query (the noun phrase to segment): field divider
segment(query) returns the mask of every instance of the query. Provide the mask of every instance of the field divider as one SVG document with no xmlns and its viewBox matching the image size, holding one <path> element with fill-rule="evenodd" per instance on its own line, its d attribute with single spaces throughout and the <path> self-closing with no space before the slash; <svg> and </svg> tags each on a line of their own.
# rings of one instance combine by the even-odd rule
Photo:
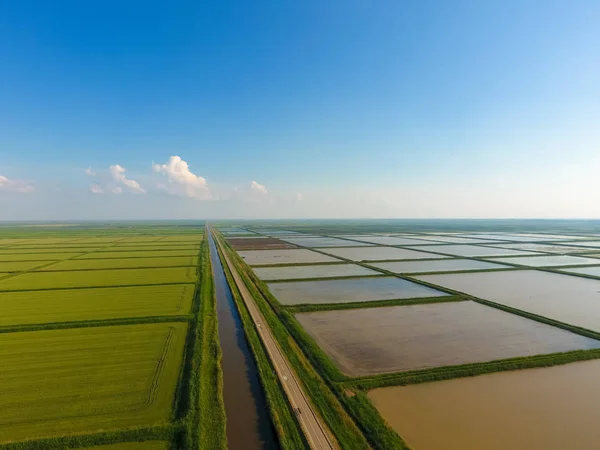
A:
<svg viewBox="0 0 600 450">
<path fill-rule="evenodd" d="M 483 362 L 472 363 L 398 372 L 353 378 L 339 384 L 345 389 L 357 390 L 369 390 L 384 387 L 417 384 L 483 375 L 500 372 L 548 367 L 576 362 L 591 360 L 600 358 L 600 349 L 589 349 L 564 352 L 517 357 Z"/>
<path fill-rule="evenodd" d="M 139 287 L 150 286 L 177 285 L 181 285 L 194 284 L 187 280 L 186 282 L 168 282 L 156 283 L 134 284 L 107 285 L 97 286 L 82 286 L 60 287 L 43 288 L 31 289 L 12 289 L 6 290 L 0 289 L 0 293 L 22 292 L 39 291 L 47 291 L 68 290 L 91 289 L 117 288 L 126 287 Z M 105 269 L 108 270 L 113 270 L 111 269 Z"/>
<path fill-rule="evenodd" d="M 96 433 L 84 433 L 73 435 L 49 438 L 34 439 L 0 444 L 0 450 L 62 450 L 72 448 L 76 448 L 97 446 L 128 442 L 161 441 L 172 441 L 181 428 L 181 424 L 175 423 L 160 426 L 144 427 L 139 427 L 110 431 L 103 431 Z"/>
<path fill-rule="evenodd" d="M 111 319 L 57 322 L 48 323 L 0 326 L 0 333 L 9 333 L 51 330 L 75 328 L 98 327 L 145 324 L 177 322 L 188 322 L 193 319 L 193 315 L 174 315 L 170 316 L 156 316 L 136 317 Z"/>
</svg>

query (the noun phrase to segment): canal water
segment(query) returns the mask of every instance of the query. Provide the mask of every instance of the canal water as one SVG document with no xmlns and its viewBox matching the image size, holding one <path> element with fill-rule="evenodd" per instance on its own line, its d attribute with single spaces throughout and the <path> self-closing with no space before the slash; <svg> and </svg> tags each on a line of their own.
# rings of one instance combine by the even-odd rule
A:
<svg viewBox="0 0 600 450">
<path fill-rule="evenodd" d="M 210 244 L 210 254 L 213 272 L 219 324 L 219 335 L 222 352 L 222 363 L 224 383 L 224 399 L 227 422 L 227 429 L 228 449 L 233 450 L 274 450 L 279 448 L 274 430 L 272 426 L 264 393 L 259 379 L 258 370 L 244 333 L 243 326 L 230 289 L 211 233 L 207 233 Z"/>
</svg>

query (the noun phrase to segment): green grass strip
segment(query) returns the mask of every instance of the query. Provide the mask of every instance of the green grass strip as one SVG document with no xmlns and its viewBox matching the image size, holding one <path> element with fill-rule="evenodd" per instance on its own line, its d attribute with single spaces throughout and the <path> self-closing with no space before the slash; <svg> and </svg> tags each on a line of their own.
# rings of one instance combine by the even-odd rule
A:
<svg viewBox="0 0 600 450">
<path fill-rule="evenodd" d="M 194 316 L 188 315 L 179 315 L 175 316 L 155 316 L 98 320 L 73 321 L 67 322 L 58 322 L 39 324 L 13 325 L 0 327 L 0 333 L 24 332 L 46 330 L 51 330 L 71 328 L 98 327 L 143 324 L 154 323 L 177 322 L 184 322 L 192 320 Z"/>
<path fill-rule="evenodd" d="M 465 301 L 465 298 L 458 296 L 444 296 L 442 297 L 430 297 L 422 298 L 400 299 L 343 303 L 317 304 L 301 304 L 288 306 L 284 306 L 287 311 L 294 313 L 310 312 L 336 310 L 341 310 L 367 308 L 398 306 L 403 306 L 419 304 L 441 303 L 452 302 Z"/>
<path fill-rule="evenodd" d="M 592 349 L 540 355 L 512 358 L 480 363 L 474 363 L 429 369 L 417 370 L 391 374 L 384 374 L 367 377 L 357 378 L 340 384 L 347 389 L 368 390 L 381 387 L 415 384 L 445 380 L 464 377 L 468 377 L 504 371 L 508 371 L 561 365 L 573 362 L 596 359 L 600 358 L 600 349 Z"/>
<path fill-rule="evenodd" d="M 125 442 L 140 442 L 154 440 L 168 441 L 172 442 L 175 436 L 179 431 L 181 427 L 177 423 L 172 425 L 138 428 L 103 432 L 97 433 L 68 436 L 13 442 L 0 445 L 0 450 L 61 450 L 65 449 L 87 447 Z"/>
</svg>

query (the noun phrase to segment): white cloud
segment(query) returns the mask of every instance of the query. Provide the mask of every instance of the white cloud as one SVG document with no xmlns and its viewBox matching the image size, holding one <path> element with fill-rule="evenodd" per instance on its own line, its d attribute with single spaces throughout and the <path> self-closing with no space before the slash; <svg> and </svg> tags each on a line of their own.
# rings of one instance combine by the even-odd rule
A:
<svg viewBox="0 0 600 450">
<path fill-rule="evenodd" d="M 252 181 L 250 185 L 252 192 L 254 192 L 262 194 L 267 194 L 268 192 L 266 186 L 260 184 L 255 181 Z"/>
<path fill-rule="evenodd" d="M 153 172 L 164 174 L 167 176 L 168 184 L 160 184 L 159 188 L 167 190 L 170 194 L 186 196 L 190 198 L 203 199 L 211 199 L 211 193 L 207 185 L 206 179 L 191 172 L 189 168 L 188 163 L 179 156 L 171 156 L 166 164 L 153 164 Z"/>
<path fill-rule="evenodd" d="M 296 200 L 298 201 L 302 201 L 303 199 L 303 197 L 301 193 L 297 193 L 296 196 Z"/>
<path fill-rule="evenodd" d="M 92 184 L 90 187 L 90 192 L 96 194 L 102 194 L 105 192 L 99 184 Z"/>
<path fill-rule="evenodd" d="M 89 168 L 85 169 L 85 174 L 89 176 L 96 176 L 96 174 L 92 169 L 91 167 L 87 167 Z"/>
<path fill-rule="evenodd" d="M 130 190 L 131 192 L 141 194 L 145 194 L 146 192 L 140 185 L 137 181 L 127 178 L 125 174 L 127 170 L 121 166 L 117 164 L 118 165 L 111 165 L 109 168 L 112 178 L 116 181 L 120 183 Z M 113 190 L 114 193 L 119 193 L 122 191 L 120 187 L 118 192 L 114 189 Z"/>
<path fill-rule="evenodd" d="M 111 189 L 111 192 L 114 194 L 121 194 L 122 192 L 122 188 L 120 187 L 115 187 Z"/>
<path fill-rule="evenodd" d="M 0 191 L 6 191 L 23 193 L 27 193 L 32 192 L 35 190 L 34 186 L 30 183 L 23 180 L 11 180 L 4 176 L 0 176 Z"/>
</svg>

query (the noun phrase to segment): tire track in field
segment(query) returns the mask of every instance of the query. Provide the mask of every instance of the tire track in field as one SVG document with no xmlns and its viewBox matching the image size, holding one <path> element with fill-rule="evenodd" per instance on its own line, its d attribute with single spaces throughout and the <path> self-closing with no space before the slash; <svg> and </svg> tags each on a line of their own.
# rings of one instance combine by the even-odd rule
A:
<svg viewBox="0 0 600 450">
<path fill-rule="evenodd" d="M 152 405 L 156 400 L 158 396 L 158 390 L 164 371 L 165 366 L 175 331 L 175 327 L 169 327 L 169 332 L 166 338 L 165 344 L 162 351 L 159 359 L 157 365 L 150 388 L 149 389 L 148 396 L 145 405 L 148 406 Z"/>
</svg>

